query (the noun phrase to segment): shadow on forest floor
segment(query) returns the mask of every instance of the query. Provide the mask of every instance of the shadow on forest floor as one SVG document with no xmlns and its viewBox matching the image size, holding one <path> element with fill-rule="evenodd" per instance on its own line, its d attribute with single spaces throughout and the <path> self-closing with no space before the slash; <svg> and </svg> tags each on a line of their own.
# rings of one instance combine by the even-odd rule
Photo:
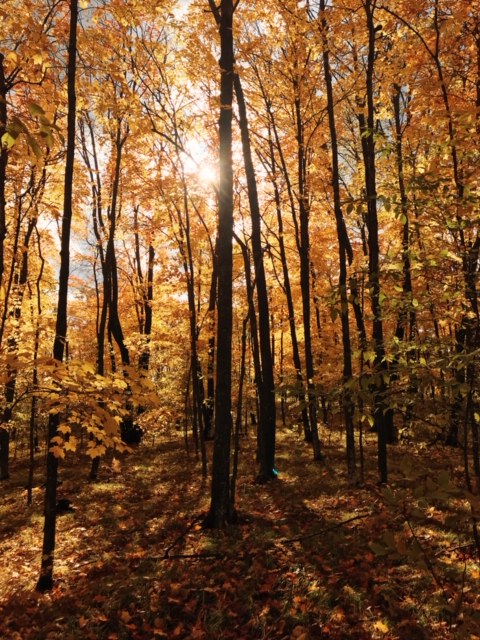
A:
<svg viewBox="0 0 480 640">
<path fill-rule="evenodd" d="M 0 543 L 2 551 L 0 590 L 0 637 L 10 640 L 72 639 L 143 640 L 155 638 L 249 640 L 374 638 L 409 639 L 475 638 L 480 621 L 479 566 L 471 541 L 469 504 L 444 474 L 461 483 L 461 452 L 437 447 L 422 451 L 403 444 L 390 449 L 391 487 L 382 491 L 376 484 L 374 436 L 367 437 L 365 484 L 353 488 L 348 485 L 342 444 L 336 433 L 330 433 L 323 463 L 312 462 L 310 448 L 289 430 L 280 431 L 278 443 L 279 479 L 267 485 L 254 484 L 254 437 L 243 437 L 237 499 L 241 523 L 221 531 L 203 531 L 199 520 L 208 507 L 209 482 L 202 480 L 201 466 L 193 454 L 186 456 L 181 439 L 165 438 L 153 448 L 142 446 L 132 454 L 102 462 L 99 482 L 87 483 L 88 461 L 78 457 L 61 464 L 59 496 L 72 500 L 75 511 L 59 517 L 54 591 L 43 596 L 34 592 L 40 561 L 43 489 L 35 487 L 33 507 L 26 508 L 26 465 L 21 459 L 12 465 L 11 480 L 2 484 L 3 494 L 0 504 Z"/>
</svg>

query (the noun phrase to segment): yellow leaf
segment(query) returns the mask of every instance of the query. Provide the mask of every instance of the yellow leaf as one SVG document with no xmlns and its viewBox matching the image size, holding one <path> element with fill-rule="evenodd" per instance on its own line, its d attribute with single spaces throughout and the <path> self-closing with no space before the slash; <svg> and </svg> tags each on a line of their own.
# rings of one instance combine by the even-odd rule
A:
<svg viewBox="0 0 480 640">
<path fill-rule="evenodd" d="M 105 454 L 106 450 L 106 447 L 102 444 L 98 444 L 96 445 L 92 443 L 92 447 L 91 445 L 87 450 L 87 455 L 88 455 L 92 458 L 99 457 Z"/>
<path fill-rule="evenodd" d="M 63 448 L 57 445 L 52 447 L 48 450 L 57 458 L 62 458 L 62 460 L 65 456 L 65 452 Z"/>
<path fill-rule="evenodd" d="M 120 612 L 120 618 L 123 622 L 128 623 L 130 620 L 131 616 L 129 612 L 125 610 L 124 610 Z"/>
<path fill-rule="evenodd" d="M 64 446 L 65 450 L 74 451 L 76 450 L 78 441 L 76 437 L 74 436 L 70 436 L 69 440 L 65 442 Z"/>
<path fill-rule="evenodd" d="M 375 630 L 376 630 L 382 633 L 387 633 L 388 631 L 389 630 L 387 625 L 381 621 L 376 621 L 373 626 Z"/>
<path fill-rule="evenodd" d="M 71 432 L 71 428 L 68 424 L 62 423 L 57 427 L 57 431 L 61 432 L 59 433 L 67 434 Z"/>
</svg>

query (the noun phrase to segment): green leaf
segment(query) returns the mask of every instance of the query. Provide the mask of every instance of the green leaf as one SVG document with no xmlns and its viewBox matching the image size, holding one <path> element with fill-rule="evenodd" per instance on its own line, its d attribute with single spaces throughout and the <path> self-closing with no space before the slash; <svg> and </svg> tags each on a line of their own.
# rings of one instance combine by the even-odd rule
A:
<svg viewBox="0 0 480 640">
<path fill-rule="evenodd" d="M 35 103 L 29 103 L 28 108 L 30 113 L 33 117 L 38 116 L 44 116 L 45 112 L 43 108 L 39 105 Z"/>
<path fill-rule="evenodd" d="M 13 134 L 7 131 L 2 135 L 1 140 L 1 146 L 6 148 L 8 150 L 12 148 L 15 143 L 18 136 L 19 135 L 11 135 Z"/>
<path fill-rule="evenodd" d="M 30 133 L 27 126 L 23 122 L 19 117 L 13 116 L 7 126 L 7 131 L 13 134 L 23 133 L 28 135 Z"/>
<path fill-rule="evenodd" d="M 27 143 L 29 147 L 32 151 L 37 159 L 40 159 L 42 156 L 42 151 L 40 147 L 34 137 L 28 134 L 27 139 Z"/>
<path fill-rule="evenodd" d="M 383 556 L 387 555 L 388 551 L 386 547 L 382 545 L 377 543 L 372 542 L 368 544 L 373 553 L 378 556 Z"/>
</svg>

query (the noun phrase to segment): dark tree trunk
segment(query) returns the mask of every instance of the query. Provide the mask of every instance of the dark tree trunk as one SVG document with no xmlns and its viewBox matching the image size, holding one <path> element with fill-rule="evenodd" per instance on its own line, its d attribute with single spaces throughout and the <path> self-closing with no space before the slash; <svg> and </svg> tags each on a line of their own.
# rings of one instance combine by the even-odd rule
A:
<svg viewBox="0 0 480 640">
<path fill-rule="evenodd" d="M 272 177 L 278 225 L 278 238 L 283 276 L 283 286 L 287 302 L 289 318 L 289 323 L 292 345 L 292 352 L 298 386 L 298 395 L 301 407 L 302 422 L 305 440 L 312 443 L 312 434 L 309 413 L 302 372 L 302 368 L 295 322 L 295 314 L 283 233 L 283 220 L 280 196 L 276 174 L 275 148 L 278 153 L 282 174 L 285 179 L 292 218 L 295 230 L 295 236 L 297 247 L 300 253 L 299 226 L 295 206 L 293 190 L 289 174 L 277 128 L 271 101 L 265 90 L 260 70 L 254 65 L 254 71 L 261 91 L 270 125 L 269 130 L 269 159 L 266 165 Z M 273 131 L 274 140 L 270 137 Z"/>
<path fill-rule="evenodd" d="M 374 13 L 376 0 L 364 0 L 368 38 L 368 46 L 366 76 L 366 119 L 361 111 L 358 116 L 360 127 L 361 142 L 365 176 L 365 188 L 367 203 L 366 225 L 368 233 L 369 285 L 373 318 L 372 335 L 375 354 L 375 370 L 372 383 L 374 412 L 374 428 L 377 433 L 378 441 L 378 463 L 380 482 L 387 483 L 388 479 L 387 454 L 387 443 L 394 440 L 394 434 L 390 433 L 388 429 L 389 425 L 385 418 L 386 401 L 385 397 L 386 389 L 385 375 L 387 368 L 385 357 L 385 349 L 383 331 L 383 323 L 381 314 L 379 260 L 380 254 L 378 228 L 375 149 L 374 126 L 375 122 L 374 95 L 375 32 Z"/>
<path fill-rule="evenodd" d="M 192 380 L 193 408 L 193 416 L 195 443 L 197 452 L 200 445 L 202 462 L 202 474 L 205 478 L 207 474 L 207 462 L 204 436 L 205 432 L 203 423 L 204 411 L 204 389 L 201 371 L 201 365 L 198 353 L 197 345 L 199 329 L 197 322 L 197 314 L 195 290 L 195 277 L 190 228 L 190 215 L 186 183 L 182 174 L 183 192 L 183 211 L 174 203 L 177 219 L 178 231 L 177 242 L 182 260 L 187 286 L 187 294 L 189 314 L 190 334 L 190 365 Z"/>
<path fill-rule="evenodd" d="M 395 85 L 392 100 L 394 110 L 395 132 L 395 143 L 398 183 L 400 198 L 400 205 L 403 223 L 402 240 L 402 268 L 403 280 L 402 284 L 403 302 L 399 315 L 395 335 L 401 341 L 412 338 L 415 332 L 416 322 L 416 314 L 411 304 L 411 300 L 413 291 L 411 270 L 410 251 L 410 232 L 408 199 L 406 189 L 404 173 L 403 144 L 401 98 L 402 91 L 400 86 Z"/>
<path fill-rule="evenodd" d="M 212 257 L 212 269 L 211 282 L 209 294 L 208 317 L 208 350 L 207 373 L 207 396 L 205 404 L 205 414 L 204 418 L 205 436 L 205 440 L 212 440 L 214 436 L 214 412 L 215 380 L 214 376 L 215 370 L 215 329 L 216 325 L 215 318 L 217 291 L 218 274 L 217 270 L 218 252 L 218 236 L 217 236 L 214 253 Z"/>
<path fill-rule="evenodd" d="M 235 508 L 235 501 L 236 485 L 238 474 L 238 466 L 240 447 L 240 438 L 242 419 L 242 405 L 243 391 L 246 372 L 247 330 L 248 321 L 251 313 L 251 308 L 242 322 L 241 345 L 241 354 L 237 401 L 235 427 L 234 434 L 234 441 L 232 467 L 232 474 L 230 486 L 231 500 L 231 508 L 233 512 Z"/>
<path fill-rule="evenodd" d="M 140 250 L 140 236 L 138 226 L 138 217 L 139 207 L 134 207 L 134 232 L 135 254 L 135 266 L 137 281 L 137 285 L 135 293 L 137 304 L 137 312 L 139 328 L 139 332 L 144 338 L 139 357 L 139 367 L 148 372 L 150 359 L 150 339 L 152 328 L 153 274 L 155 253 L 153 245 L 149 243 L 147 253 L 146 282 L 143 271 Z"/>
<path fill-rule="evenodd" d="M 13 308 L 9 314 L 18 324 L 21 318 L 22 303 L 28 275 L 28 252 L 31 236 L 36 225 L 36 218 L 30 218 L 25 234 L 21 250 L 21 264 L 19 268 L 15 266 L 17 250 L 15 249 L 12 265 L 13 295 Z M 0 480 L 9 479 L 9 462 L 10 434 L 8 428 L 8 424 L 12 418 L 15 395 L 17 376 L 17 371 L 13 366 L 9 370 L 9 378 L 5 386 L 5 408 L 0 418 L 0 425 L 6 425 L 6 427 L 0 426 Z M 13 354 L 17 352 L 18 346 L 17 339 L 14 335 L 8 339 L 8 351 Z M 8 295 L 5 304 L 4 316 L 7 312 Z M 18 225 L 20 226 L 20 211 L 19 213 Z"/>
<path fill-rule="evenodd" d="M 205 520 L 205 526 L 221 527 L 234 519 L 234 508 L 230 490 L 230 465 L 232 422 L 231 410 L 232 372 L 232 278 L 233 271 L 232 252 L 233 220 L 233 170 L 232 147 L 232 110 L 234 67 L 233 34 L 233 15 L 234 9 L 232 0 L 221 0 L 220 7 L 216 6 L 214 0 L 209 0 L 209 4 L 219 26 L 221 53 L 219 64 L 221 77 L 220 81 L 219 154 L 220 171 L 219 190 L 218 261 L 218 306 L 216 376 L 215 403 L 215 436 L 212 469 L 211 501 L 208 515 Z"/>
<path fill-rule="evenodd" d="M 307 165 L 304 135 L 304 126 L 301 109 L 300 88 L 295 80 L 295 115 L 297 131 L 298 199 L 299 208 L 300 234 L 299 250 L 300 256 L 300 280 L 302 301 L 305 359 L 305 368 L 307 380 L 307 388 L 309 423 L 311 434 L 314 460 L 322 460 L 318 431 L 316 407 L 317 403 L 316 392 L 314 384 L 314 364 L 311 330 L 310 273 L 310 241 L 309 226 L 310 210 L 307 186 Z"/>
<path fill-rule="evenodd" d="M 4 269 L 4 244 L 6 236 L 6 210 L 5 189 L 6 173 L 8 158 L 8 151 L 4 145 L 0 145 L 0 286 L 2 285 Z M 8 87 L 5 76 L 4 61 L 4 56 L 0 51 L 0 140 L 6 131 L 7 117 L 7 101 Z"/>
<path fill-rule="evenodd" d="M 261 240 L 261 218 L 255 173 L 252 158 L 246 107 L 240 76 L 234 75 L 234 85 L 238 105 L 244 164 L 247 182 L 252 228 L 252 246 L 258 305 L 258 318 L 259 340 L 261 359 L 261 378 L 257 382 L 259 401 L 259 461 L 260 465 L 259 480 L 264 482 L 276 477 L 275 464 L 275 437 L 276 421 L 275 398 L 272 351 L 270 337 L 270 320 L 268 296 Z"/>
<path fill-rule="evenodd" d="M 63 361 L 66 346 L 67 334 L 67 316 L 70 251 L 70 237 L 72 214 L 72 202 L 75 144 L 76 104 L 75 82 L 76 68 L 76 54 L 78 7 L 77 0 L 70 0 L 70 23 L 68 53 L 68 78 L 67 82 L 68 102 L 67 127 L 67 140 L 62 227 L 58 300 L 53 356 L 59 362 Z M 47 457 L 47 473 L 45 495 L 45 514 L 42 555 L 40 575 L 36 587 L 38 591 L 46 591 L 51 589 L 53 585 L 53 576 L 56 530 L 56 496 L 58 472 L 58 460 L 49 449 Z M 57 429 L 59 422 L 59 415 L 49 415 L 48 430 L 48 445 L 50 450 L 50 442 L 57 434 Z"/>
<path fill-rule="evenodd" d="M 400 208 L 403 222 L 402 239 L 402 301 L 396 327 L 395 335 L 400 343 L 414 338 L 416 334 L 416 313 L 412 305 L 413 291 L 410 254 L 411 250 L 410 228 L 408 199 L 405 182 L 404 171 L 402 115 L 402 90 L 400 86 L 395 84 L 392 99 L 394 114 L 396 159 L 400 200 Z M 409 422 L 413 405 L 413 398 L 417 391 L 415 383 L 411 381 L 408 388 L 406 402 L 407 408 L 404 418 L 404 423 Z M 398 356 L 392 361 L 390 381 L 398 379 Z M 393 421 L 393 410 L 389 409 L 386 417 Z"/>
<path fill-rule="evenodd" d="M 109 232 L 107 245 L 105 255 L 106 278 L 107 290 L 104 294 L 109 302 L 108 315 L 108 333 L 115 341 L 119 349 L 122 365 L 130 365 L 130 360 L 128 349 L 125 343 L 119 314 L 118 303 L 118 273 L 115 249 L 115 238 L 117 217 L 118 213 L 117 208 L 117 204 L 120 186 L 120 173 L 122 158 L 122 151 L 128 135 L 128 127 L 126 133 L 122 136 L 121 127 L 121 122 L 119 120 L 115 138 L 115 148 L 116 154 L 114 179 L 112 187 L 112 196 L 110 208 L 109 223 Z"/>
<path fill-rule="evenodd" d="M 38 385 L 38 369 L 36 363 L 40 346 L 40 319 L 42 314 L 41 291 L 41 285 L 45 264 L 45 260 L 42 254 L 40 236 L 37 227 L 36 229 L 38 252 L 40 263 L 40 268 L 37 276 L 35 289 L 36 297 L 36 309 L 37 315 L 35 331 L 33 357 L 34 365 L 32 375 L 32 385 L 35 390 Z M 29 428 L 29 463 L 27 493 L 27 504 L 30 506 L 33 500 L 33 483 L 35 464 L 35 454 L 38 445 L 37 430 L 37 408 L 38 400 L 36 396 L 32 395 L 31 402 Z M 31 306 L 32 312 L 32 322 L 34 314 L 34 304 L 32 300 Z M 30 297 L 34 297 L 30 288 Z"/>
<path fill-rule="evenodd" d="M 343 379 L 342 402 L 346 432 L 347 469 L 350 482 L 355 482 L 356 470 L 354 420 L 354 406 L 351 387 L 352 377 L 352 358 L 348 306 L 347 283 L 347 255 L 350 265 L 353 259 L 353 253 L 349 240 L 341 207 L 340 179 L 339 168 L 338 145 L 335 116 L 331 69 L 330 67 L 327 32 L 328 27 L 325 15 L 325 0 L 320 0 L 320 22 L 322 31 L 323 49 L 323 62 L 327 99 L 328 116 L 331 146 L 331 179 L 334 201 L 334 212 L 335 216 L 339 251 L 339 284 L 341 311 L 342 339 L 343 351 Z"/>
</svg>

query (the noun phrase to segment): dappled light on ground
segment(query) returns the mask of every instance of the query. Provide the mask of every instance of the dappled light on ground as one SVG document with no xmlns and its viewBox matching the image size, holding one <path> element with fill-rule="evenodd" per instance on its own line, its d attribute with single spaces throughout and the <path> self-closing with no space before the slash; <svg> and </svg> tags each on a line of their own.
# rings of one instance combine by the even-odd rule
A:
<svg viewBox="0 0 480 640">
<path fill-rule="evenodd" d="M 59 517 L 55 588 L 48 596 L 34 593 L 40 559 L 43 490 L 37 485 L 32 509 L 26 507 L 22 461 L 14 465 L 1 504 L 2 579 L 0 585 L 0 637 L 15 640 L 54 639 L 236 639 L 381 638 L 402 639 L 475 638 L 480 604 L 478 589 L 480 571 L 470 536 L 468 505 L 449 485 L 437 485 L 431 501 L 421 488 L 421 477 L 412 482 L 401 469 L 409 469 L 409 460 L 434 480 L 447 470 L 454 480 L 461 453 L 434 447 L 424 452 L 401 446 L 392 451 L 392 484 L 385 491 L 376 486 L 376 469 L 367 467 L 366 485 L 350 489 L 343 468 L 343 449 L 335 434 L 325 449 L 325 463 L 312 463 L 310 450 L 292 432 L 281 433 L 278 450 L 279 479 L 265 485 L 255 484 L 251 462 L 255 443 L 253 437 L 242 438 L 242 467 L 237 489 L 240 523 L 223 531 L 202 530 L 201 519 L 208 506 L 208 483 L 202 482 L 200 462 L 185 455 L 181 442 L 165 438 L 152 450 L 145 446 L 101 467 L 99 483 L 87 483 L 88 463 L 67 461 L 61 470 L 59 493 L 72 501 L 73 510 Z"/>
</svg>

